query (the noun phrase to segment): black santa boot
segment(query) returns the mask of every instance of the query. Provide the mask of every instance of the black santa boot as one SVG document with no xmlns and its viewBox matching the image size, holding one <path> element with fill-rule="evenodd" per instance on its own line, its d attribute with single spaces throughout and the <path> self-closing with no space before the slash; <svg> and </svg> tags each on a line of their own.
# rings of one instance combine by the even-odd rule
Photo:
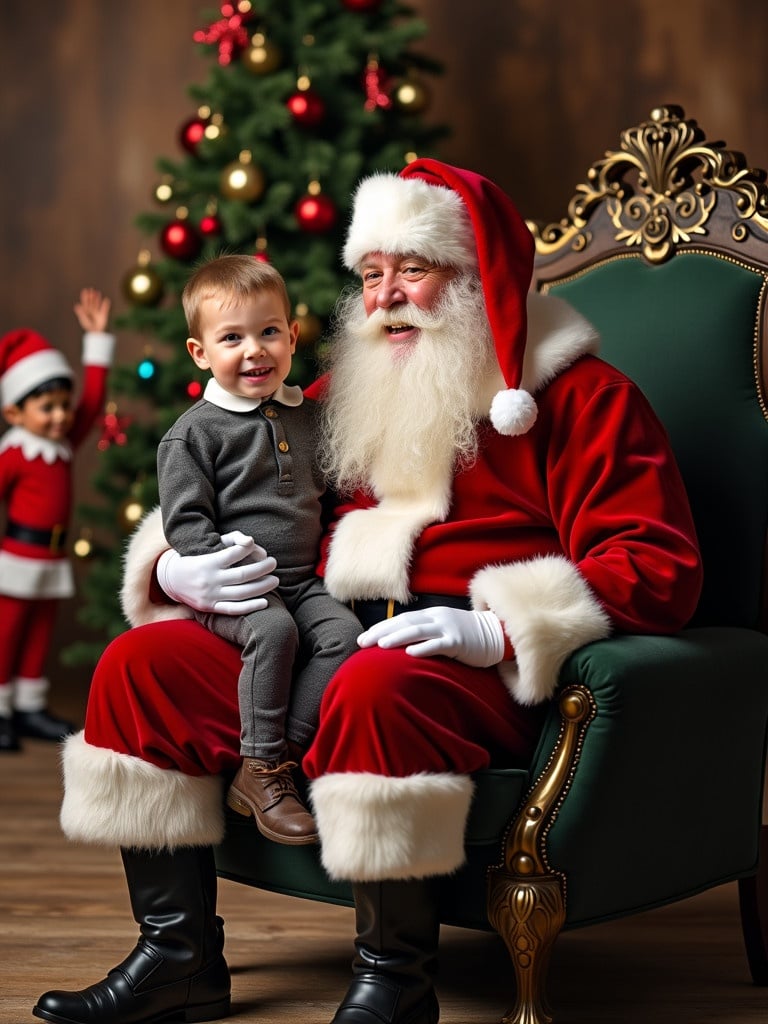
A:
<svg viewBox="0 0 768 1024">
<path fill-rule="evenodd" d="M 437 968 L 439 921 L 435 882 L 432 878 L 402 881 L 353 883 L 357 924 L 356 955 L 353 961 L 353 980 L 333 1019 L 334 1024 L 438 1024 L 439 1008 L 433 984 Z"/>
<path fill-rule="evenodd" d="M 140 926 L 141 935 L 134 950 L 100 982 L 81 991 L 50 991 L 41 996 L 32 1012 L 37 1017 L 60 1024 L 135 1024 L 172 1018 L 190 1023 L 226 1017 L 230 1011 L 230 976 L 223 954 L 223 921 L 216 916 L 216 873 L 211 847 L 183 847 L 173 851 L 121 850 L 134 917 Z"/>
</svg>

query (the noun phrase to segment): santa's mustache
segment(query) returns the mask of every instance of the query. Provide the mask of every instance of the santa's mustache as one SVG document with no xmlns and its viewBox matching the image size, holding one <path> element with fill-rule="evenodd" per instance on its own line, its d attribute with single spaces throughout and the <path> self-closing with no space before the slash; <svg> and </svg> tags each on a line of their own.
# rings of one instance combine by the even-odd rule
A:
<svg viewBox="0 0 768 1024">
<path fill-rule="evenodd" d="M 427 312 L 412 303 L 403 303 L 395 308 L 375 309 L 365 318 L 358 321 L 356 328 L 358 335 L 364 340 L 375 341 L 381 341 L 387 327 L 406 326 L 425 331 L 440 329 L 443 323 L 443 315 L 441 311 Z"/>
</svg>

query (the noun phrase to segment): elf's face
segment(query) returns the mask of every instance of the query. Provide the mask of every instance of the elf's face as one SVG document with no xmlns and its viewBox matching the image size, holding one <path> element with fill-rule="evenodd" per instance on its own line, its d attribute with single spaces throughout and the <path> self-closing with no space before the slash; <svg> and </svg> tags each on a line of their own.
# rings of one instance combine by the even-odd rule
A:
<svg viewBox="0 0 768 1024">
<path fill-rule="evenodd" d="M 24 428 L 32 434 L 53 441 L 60 441 L 66 437 L 72 426 L 74 418 L 74 411 L 72 405 L 72 395 L 70 389 L 58 388 L 40 395 L 27 397 L 21 405 L 11 405 L 3 409 L 3 416 L 10 425 Z"/>
</svg>

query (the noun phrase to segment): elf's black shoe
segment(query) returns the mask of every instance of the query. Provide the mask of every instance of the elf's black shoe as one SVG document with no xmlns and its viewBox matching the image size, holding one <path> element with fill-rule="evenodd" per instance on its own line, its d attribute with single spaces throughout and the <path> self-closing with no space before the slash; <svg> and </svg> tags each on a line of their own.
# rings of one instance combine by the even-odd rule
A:
<svg viewBox="0 0 768 1024">
<path fill-rule="evenodd" d="M 77 731 L 76 726 L 72 723 L 52 715 L 46 709 L 37 711 L 14 711 L 14 718 L 15 729 L 19 736 L 29 737 L 54 742 L 59 742 Z"/>
<path fill-rule="evenodd" d="M 18 735 L 12 717 L 0 716 L 0 753 L 5 753 L 18 752 L 21 748 L 18 738 Z"/>
</svg>

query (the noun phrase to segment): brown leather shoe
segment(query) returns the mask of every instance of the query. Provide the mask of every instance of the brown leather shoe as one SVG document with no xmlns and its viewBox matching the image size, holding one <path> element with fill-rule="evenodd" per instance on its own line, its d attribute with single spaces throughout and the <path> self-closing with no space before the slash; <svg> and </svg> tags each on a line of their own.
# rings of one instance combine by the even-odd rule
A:
<svg viewBox="0 0 768 1024">
<path fill-rule="evenodd" d="M 289 845 L 304 845 L 318 842 L 318 835 L 314 819 L 299 798 L 291 772 L 297 765 L 292 761 L 281 762 L 250 758 L 245 758 L 228 791 L 226 800 L 229 807 L 245 816 L 253 816 L 260 832 L 268 838 L 278 843 Z"/>
</svg>

